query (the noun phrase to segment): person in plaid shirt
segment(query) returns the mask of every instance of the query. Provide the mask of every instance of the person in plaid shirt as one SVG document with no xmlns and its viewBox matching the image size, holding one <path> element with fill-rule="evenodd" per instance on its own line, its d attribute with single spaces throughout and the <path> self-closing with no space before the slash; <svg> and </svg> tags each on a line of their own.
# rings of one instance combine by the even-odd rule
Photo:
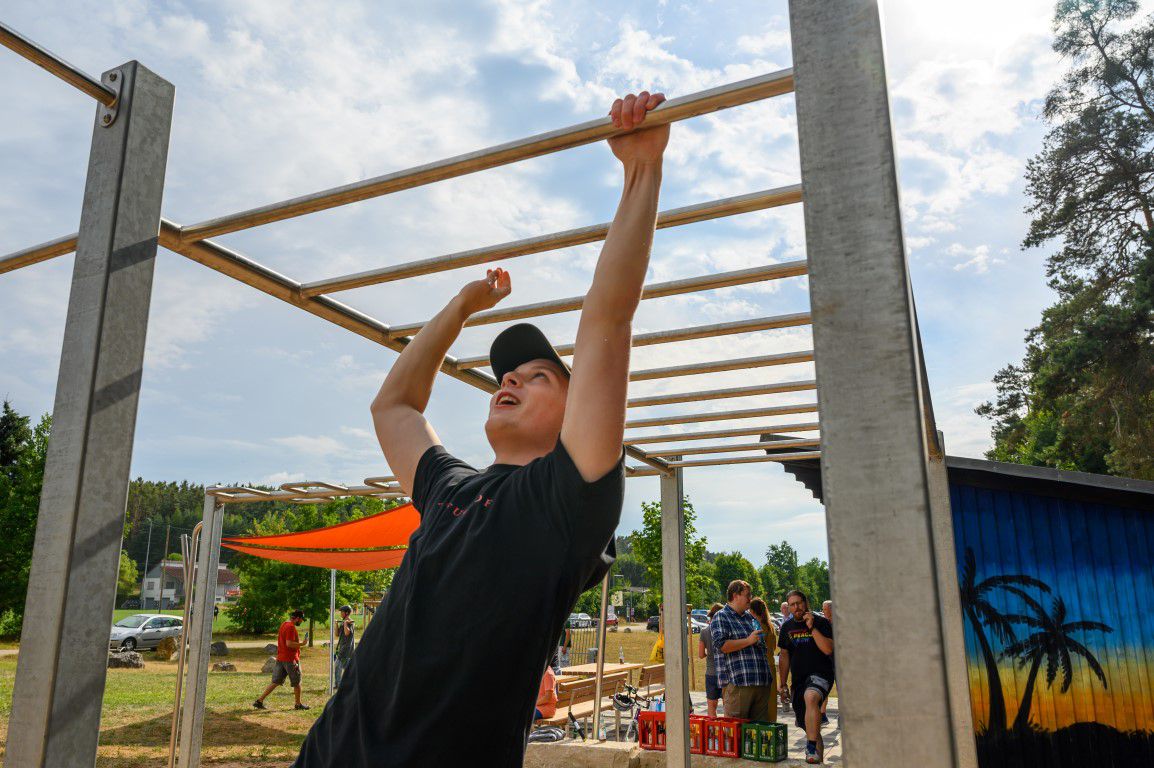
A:
<svg viewBox="0 0 1154 768">
<path fill-rule="evenodd" d="M 773 675 L 767 659 L 767 650 L 759 621 L 748 611 L 752 597 L 750 584 L 742 580 L 734 580 L 727 588 L 727 605 L 715 614 L 709 626 L 714 648 L 717 652 L 717 668 L 718 682 L 722 687 L 725 716 L 767 721 L 775 694 Z"/>
</svg>

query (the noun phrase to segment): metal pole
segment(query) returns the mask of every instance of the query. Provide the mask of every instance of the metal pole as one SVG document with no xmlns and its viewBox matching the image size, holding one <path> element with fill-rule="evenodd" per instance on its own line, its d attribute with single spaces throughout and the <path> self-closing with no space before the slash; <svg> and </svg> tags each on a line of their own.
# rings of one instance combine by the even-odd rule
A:
<svg viewBox="0 0 1154 768">
<path fill-rule="evenodd" d="M 684 614 L 686 602 L 684 535 L 685 531 L 682 470 L 677 469 L 672 476 L 662 477 L 660 481 L 661 509 L 663 610 L 666 627 L 665 635 L 666 731 L 667 735 L 666 764 L 669 768 L 686 768 L 690 765 L 689 746 L 689 722 L 690 702 L 687 664 L 688 652 L 684 630 Z"/>
<path fill-rule="evenodd" d="M 174 710 L 171 718 L 168 768 L 175 768 L 179 728 L 181 720 L 182 700 L 188 631 L 193 610 L 194 601 L 199 597 L 195 589 L 195 567 L 199 543 L 203 528 L 203 521 L 196 524 L 191 535 L 185 534 L 180 535 L 185 589 L 184 614 L 181 634 L 179 638 Z"/>
<path fill-rule="evenodd" d="M 145 587 L 147 580 L 148 563 L 150 555 L 151 538 L 153 527 L 153 520 L 149 519 L 149 532 L 146 547 L 146 553 L 144 561 L 144 566 L 141 584 L 141 609 L 144 610 L 147 608 L 145 601 Z"/>
<path fill-rule="evenodd" d="M 119 116 L 111 122 L 95 121 L 68 312 L 27 598 L 28 614 L 41 617 L 37 642 L 24 644 L 17 667 L 6 764 L 28 768 L 91 766 L 95 763 L 107 663 L 106 634 L 114 600 L 141 374 L 174 93 L 173 86 L 133 61 L 104 74 L 103 81 L 120 83 Z"/>
<path fill-rule="evenodd" d="M 906 260 L 880 21 L 877 0 L 848 0 L 836 4 L 790 1 L 790 19 L 796 75 L 800 157 L 806 203 L 804 210 L 816 369 L 821 407 L 821 459 L 833 595 L 838 607 L 837 664 L 845 753 L 855 766 L 892 763 L 894 734 L 900 734 L 904 762 L 929 768 L 959 764 L 950 703 L 930 514 L 926 435 L 911 289 Z M 918 654 L 876 654 L 889 640 L 894 625 L 922 645 Z M 883 593 L 892 609 L 884 623 L 877 620 L 877 596 Z M 909 682 L 899 690 L 891 684 L 897 678 Z"/>
<path fill-rule="evenodd" d="M 163 612 L 164 608 L 164 589 L 167 558 L 169 551 L 169 540 L 171 529 L 171 525 L 166 525 L 165 540 L 162 555 L 160 561 L 160 573 L 158 599 L 158 610 Z"/>
<path fill-rule="evenodd" d="M 106 106 L 111 107 L 116 103 L 118 96 L 117 91 L 37 44 L 6 25 L 0 22 L 0 43 Z"/>
<path fill-rule="evenodd" d="M 626 437 L 625 444 L 633 445 L 700 440 L 718 438 L 768 434 L 784 436 L 784 433 L 817 431 L 821 428 L 818 422 L 794 424 L 769 425 L 699 432 L 671 433 L 640 437 Z"/>
<path fill-rule="evenodd" d="M 336 569 L 330 569 L 330 609 L 329 632 L 329 661 L 328 694 L 331 698 L 335 685 L 335 654 L 336 650 L 335 639 L 335 633 L 336 609 L 335 605 Z"/>
<path fill-rule="evenodd" d="M 770 384 L 711 390 L 707 390 L 632 398 L 627 401 L 627 408 L 646 407 L 712 400 L 787 393 L 816 390 L 816 381 L 807 380 L 805 381 L 789 381 Z"/>
<path fill-rule="evenodd" d="M 207 221 L 185 228 L 183 240 L 197 240 L 310 213 L 463 175 L 550 153 L 607 139 L 622 132 L 604 117 L 592 121 L 405 170 Z M 646 117 L 646 125 L 660 125 L 788 93 L 793 89 L 792 72 L 787 69 L 670 100 Z"/>
<path fill-rule="evenodd" d="M 182 708 L 178 744 L 178 765 L 182 768 L 193 768 L 200 765 L 200 753 L 203 736 L 203 726 L 214 607 L 219 565 L 220 541 L 224 515 L 223 505 L 212 495 L 206 494 L 204 501 L 199 543 L 196 550 L 194 588 L 193 593 L 196 604 L 186 628 L 184 636 L 188 644 L 187 680 L 185 684 L 184 703 Z"/>
<path fill-rule="evenodd" d="M 605 644 L 607 637 L 607 609 L 609 582 L 609 574 L 608 571 L 602 581 L 601 590 L 601 599 L 599 615 L 595 694 L 593 717 L 593 736 L 601 741 L 601 704 L 603 692 L 603 681 L 605 658 Z"/>
</svg>

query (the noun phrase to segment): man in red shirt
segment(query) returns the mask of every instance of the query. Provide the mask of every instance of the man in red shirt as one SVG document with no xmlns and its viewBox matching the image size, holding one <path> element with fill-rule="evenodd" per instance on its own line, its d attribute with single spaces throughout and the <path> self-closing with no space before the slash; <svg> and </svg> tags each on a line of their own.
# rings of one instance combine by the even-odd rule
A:
<svg viewBox="0 0 1154 768">
<path fill-rule="evenodd" d="M 304 612 L 298 609 L 291 612 L 289 620 L 282 623 L 278 632 L 276 664 L 272 674 L 272 681 L 261 695 L 253 703 L 254 708 L 265 710 L 264 700 L 271 692 L 284 683 L 287 677 L 294 690 L 295 710 L 306 710 L 310 708 L 301 702 L 301 676 L 299 664 L 300 648 L 304 643 L 299 637 L 296 628 L 304 621 Z"/>
</svg>

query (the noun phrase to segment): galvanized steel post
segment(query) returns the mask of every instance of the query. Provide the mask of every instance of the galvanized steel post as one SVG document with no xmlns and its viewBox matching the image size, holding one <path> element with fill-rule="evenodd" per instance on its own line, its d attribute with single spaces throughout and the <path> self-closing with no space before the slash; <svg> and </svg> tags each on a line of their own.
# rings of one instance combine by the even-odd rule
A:
<svg viewBox="0 0 1154 768">
<path fill-rule="evenodd" d="M 931 531 L 927 446 L 915 322 L 905 252 L 879 13 L 876 0 L 823 3 L 791 0 L 790 7 L 810 283 L 815 359 L 821 415 L 821 460 L 834 600 L 839 618 L 835 652 L 847 765 L 882 765 L 894 762 L 894 744 L 900 744 L 902 762 L 927 767 L 956 765 L 957 754 L 948 687 L 936 565 Z M 892 644 L 894 626 L 916 645 L 902 653 L 878 653 Z M 886 619 L 879 620 L 878 601 L 885 596 Z"/>
<path fill-rule="evenodd" d="M 682 470 L 677 469 L 670 475 L 660 477 L 662 558 L 662 580 L 664 624 L 666 701 L 666 765 L 670 768 L 685 768 L 690 765 L 689 748 L 689 723 L 690 701 L 687 664 L 688 652 L 685 631 L 685 615 L 686 598 L 684 537 L 685 531 Z"/>
<path fill-rule="evenodd" d="M 107 663 L 107 636 L 114 599 L 144 349 L 174 94 L 173 86 L 134 61 L 104 73 L 102 83 L 120 88 L 116 117 L 110 120 L 103 104 L 97 108 L 80 227 L 27 600 L 27 614 L 39 617 L 36 642 L 25 643 L 17 667 L 6 763 L 26 768 L 94 765 Z"/>
</svg>

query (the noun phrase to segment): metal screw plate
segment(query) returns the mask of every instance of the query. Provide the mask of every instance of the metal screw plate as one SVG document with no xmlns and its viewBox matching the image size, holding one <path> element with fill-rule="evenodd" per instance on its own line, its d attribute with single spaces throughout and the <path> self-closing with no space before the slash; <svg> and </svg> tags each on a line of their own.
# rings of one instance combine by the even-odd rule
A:
<svg viewBox="0 0 1154 768">
<path fill-rule="evenodd" d="M 98 105 L 98 123 L 103 127 L 110 127 L 115 121 L 117 116 L 119 104 L 119 99 L 112 106 Z M 119 96 L 123 79 L 122 73 L 118 70 L 110 70 L 102 75 L 102 83 Z"/>
</svg>

